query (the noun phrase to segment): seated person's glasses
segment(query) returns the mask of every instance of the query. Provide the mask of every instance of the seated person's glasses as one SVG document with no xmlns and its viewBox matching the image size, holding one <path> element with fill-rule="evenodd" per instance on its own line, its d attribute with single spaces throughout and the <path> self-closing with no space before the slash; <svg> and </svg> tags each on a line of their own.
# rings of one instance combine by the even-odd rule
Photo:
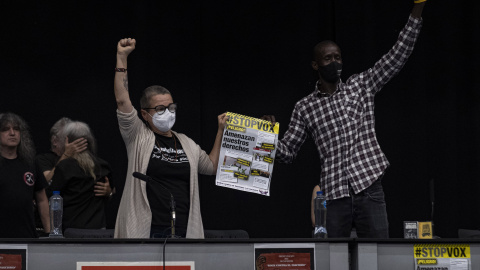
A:
<svg viewBox="0 0 480 270">
<path fill-rule="evenodd" d="M 145 110 L 151 109 L 155 110 L 158 115 L 162 115 L 165 111 L 167 108 L 171 113 L 175 113 L 177 109 L 177 104 L 175 103 L 171 103 L 167 106 L 159 105 L 153 108 L 142 108 Z"/>
</svg>

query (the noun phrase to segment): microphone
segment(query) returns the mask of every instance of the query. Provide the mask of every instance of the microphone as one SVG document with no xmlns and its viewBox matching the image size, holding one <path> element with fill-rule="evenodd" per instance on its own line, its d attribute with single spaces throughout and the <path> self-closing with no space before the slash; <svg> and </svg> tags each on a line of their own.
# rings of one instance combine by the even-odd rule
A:
<svg viewBox="0 0 480 270">
<path fill-rule="evenodd" d="M 432 178 L 429 182 L 430 195 L 431 209 L 431 218 L 433 222 L 434 214 L 434 205 L 435 201 L 434 196 L 434 179 Z"/>
<path fill-rule="evenodd" d="M 175 235 L 175 231 L 176 211 L 176 203 L 173 195 L 170 191 L 170 190 L 165 187 L 160 181 L 154 178 L 144 174 L 137 172 L 133 172 L 132 176 L 146 182 L 154 181 L 163 189 L 167 191 L 170 195 L 171 216 L 172 217 L 171 224 L 171 230 L 172 234 L 171 235 L 172 237 L 176 237 Z"/>
<path fill-rule="evenodd" d="M 173 203 L 173 208 L 175 208 L 175 201 L 173 195 L 170 191 L 170 190 L 165 187 L 162 183 L 162 182 L 157 179 L 141 173 L 137 172 L 133 172 L 133 174 L 132 174 L 134 177 L 146 182 L 153 181 L 157 183 L 161 188 L 165 190 L 170 194 L 171 198 L 171 203 Z"/>
<path fill-rule="evenodd" d="M 433 178 L 429 180 L 430 201 L 431 203 L 431 213 L 432 231 L 433 231 L 432 236 L 433 239 L 437 239 L 440 238 L 439 236 L 435 235 L 434 224 L 434 209 L 435 205 L 434 190 L 434 183 L 435 179 Z"/>
<path fill-rule="evenodd" d="M 434 197 L 434 180 L 433 177 L 430 181 L 429 185 L 430 187 L 430 200 L 433 204 L 434 200 L 435 202 Z"/>
<path fill-rule="evenodd" d="M 152 177 L 146 175 L 138 172 L 133 172 L 133 177 L 137 178 L 143 181 L 148 182 L 153 180 Z"/>
<path fill-rule="evenodd" d="M 171 207 L 171 212 L 173 220 L 177 219 L 176 218 L 176 203 L 172 194 L 170 194 L 171 196 L 171 203 L 170 201 Z"/>
</svg>

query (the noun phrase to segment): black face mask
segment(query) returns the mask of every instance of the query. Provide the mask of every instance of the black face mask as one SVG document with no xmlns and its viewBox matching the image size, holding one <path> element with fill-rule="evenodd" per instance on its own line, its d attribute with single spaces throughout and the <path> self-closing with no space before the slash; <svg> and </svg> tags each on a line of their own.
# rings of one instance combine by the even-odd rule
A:
<svg viewBox="0 0 480 270">
<path fill-rule="evenodd" d="M 319 66 L 318 68 L 320 76 L 327 82 L 331 83 L 335 83 L 339 80 L 342 70 L 342 64 L 335 61 L 334 61 L 329 64 L 325 66 Z"/>
</svg>

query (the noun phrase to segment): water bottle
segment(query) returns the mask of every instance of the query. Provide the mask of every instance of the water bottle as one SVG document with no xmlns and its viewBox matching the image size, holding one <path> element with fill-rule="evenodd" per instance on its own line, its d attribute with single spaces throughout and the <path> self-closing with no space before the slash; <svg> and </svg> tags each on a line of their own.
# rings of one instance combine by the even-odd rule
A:
<svg viewBox="0 0 480 270">
<path fill-rule="evenodd" d="M 51 196 L 49 200 L 50 208 L 50 226 L 51 230 L 49 236 L 50 237 L 63 237 L 62 232 L 63 207 L 63 199 L 60 195 L 60 191 L 53 191 L 53 196 Z"/>
<path fill-rule="evenodd" d="M 314 205 L 315 223 L 314 238 L 327 238 L 326 221 L 326 215 L 327 211 L 326 204 L 326 199 L 323 193 L 323 191 L 317 191 L 317 195 L 314 200 Z"/>
</svg>

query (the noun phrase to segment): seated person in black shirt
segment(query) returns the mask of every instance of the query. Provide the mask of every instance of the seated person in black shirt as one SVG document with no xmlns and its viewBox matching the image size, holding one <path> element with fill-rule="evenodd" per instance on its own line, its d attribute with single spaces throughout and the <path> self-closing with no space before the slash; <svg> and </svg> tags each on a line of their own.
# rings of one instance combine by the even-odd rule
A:
<svg viewBox="0 0 480 270">
<path fill-rule="evenodd" d="M 47 193 L 50 197 L 54 191 L 59 191 L 64 200 L 63 229 L 71 228 L 94 229 L 101 229 L 106 227 L 105 212 L 105 205 L 108 199 L 106 196 L 97 196 L 94 192 L 95 185 L 99 182 L 104 182 L 111 181 L 111 169 L 107 162 L 101 159 L 96 156 L 96 143 L 91 131 L 87 124 L 77 121 L 69 121 L 63 128 L 58 136 L 60 149 L 65 149 L 65 145 L 61 142 L 75 141 L 83 137 L 87 142 L 85 150 L 77 152 L 59 161 L 55 167 L 55 172 L 52 177 L 50 185 L 47 189 Z"/>
<path fill-rule="evenodd" d="M 37 234 L 35 229 L 33 200 L 34 198 L 38 207 L 45 233 L 50 231 L 48 199 L 45 193 L 46 182 L 42 174 L 37 174 L 34 163 L 35 149 L 28 130 L 28 126 L 24 120 L 16 114 L 10 113 L 0 114 L 0 238 L 36 238 Z"/>
</svg>

